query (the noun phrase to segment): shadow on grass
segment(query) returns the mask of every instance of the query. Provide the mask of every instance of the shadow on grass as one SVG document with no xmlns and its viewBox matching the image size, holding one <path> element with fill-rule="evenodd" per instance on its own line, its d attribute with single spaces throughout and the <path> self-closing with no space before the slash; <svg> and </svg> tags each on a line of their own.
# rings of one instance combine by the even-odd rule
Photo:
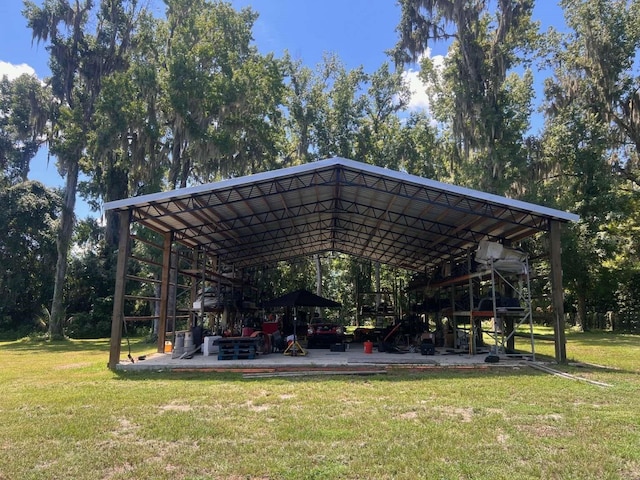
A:
<svg viewBox="0 0 640 480">
<path fill-rule="evenodd" d="M 89 351 L 93 352 L 98 351 L 103 351 L 108 354 L 110 347 L 110 339 L 106 338 L 96 339 L 70 339 L 51 341 L 40 338 L 25 338 L 15 341 L 0 341 L 0 351 L 11 351 L 60 353 L 69 352 Z M 147 343 L 145 339 L 140 338 L 130 339 L 132 348 L 138 349 L 151 348 L 154 344 Z M 127 348 L 126 339 L 123 343 L 122 348 Z"/>
<path fill-rule="evenodd" d="M 577 345 L 593 347 L 602 347 L 602 348 L 614 346 L 636 348 L 640 349 L 640 335 L 634 334 L 623 334 L 611 332 L 571 332 L 567 334 L 567 341 Z"/>
<path fill-rule="evenodd" d="M 360 383 L 373 381 L 392 384 L 409 381 L 448 380 L 472 379 L 477 381 L 500 377 L 501 378 L 521 378 L 525 376 L 534 376 L 541 377 L 550 375 L 527 367 L 523 367 L 518 370 L 511 369 L 471 370 L 456 370 L 451 368 L 433 369 L 426 371 L 414 371 L 390 372 L 385 374 L 351 375 L 344 375 L 310 374 L 303 376 L 282 376 L 245 378 L 242 373 L 226 372 L 221 373 L 201 372 L 173 372 L 169 371 L 149 372 L 116 372 L 117 377 L 124 381 L 176 381 L 183 382 L 194 381 L 198 382 L 207 381 L 238 382 L 246 383 L 259 382 L 283 382 L 312 384 L 330 382 L 339 382 Z"/>
</svg>

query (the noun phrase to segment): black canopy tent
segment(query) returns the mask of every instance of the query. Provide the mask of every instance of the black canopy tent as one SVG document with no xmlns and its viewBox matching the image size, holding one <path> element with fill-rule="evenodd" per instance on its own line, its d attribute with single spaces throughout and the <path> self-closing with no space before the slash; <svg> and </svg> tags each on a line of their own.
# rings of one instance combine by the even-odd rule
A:
<svg viewBox="0 0 640 480">
<path fill-rule="evenodd" d="M 270 300 L 263 303 L 263 307 L 267 308 L 282 307 L 309 307 L 332 308 L 341 308 L 341 303 L 325 298 L 303 289 L 300 289 Z"/>
<path fill-rule="evenodd" d="M 263 303 L 263 308 L 292 307 L 294 310 L 294 319 L 293 324 L 294 326 L 293 339 L 292 343 L 288 346 L 284 353 L 286 355 L 305 355 L 306 353 L 297 340 L 297 334 L 296 330 L 297 320 L 297 307 L 304 307 L 335 308 L 341 308 L 341 303 L 325 298 L 303 289 L 299 289 Z"/>
</svg>

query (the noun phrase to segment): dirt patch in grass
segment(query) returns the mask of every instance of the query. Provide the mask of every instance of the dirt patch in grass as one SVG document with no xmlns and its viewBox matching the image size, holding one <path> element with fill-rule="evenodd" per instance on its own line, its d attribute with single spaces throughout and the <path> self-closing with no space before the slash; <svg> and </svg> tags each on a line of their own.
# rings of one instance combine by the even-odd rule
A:
<svg viewBox="0 0 640 480">
<path fill-rule="evenodd" d="M 185 404 L 171 403 L 171 404 L 160 406 L 159 409 L 162 412 L 172 411 L 185 412 L 192 411 L 193 409 L 192 405 Z"/>
<path fill-rule="evenodd" d="M 89 367 L 93 364 L 89 362 L 79 362 L 77 363 L 76 363 L 60 365 L 55 366 L 54 369 L 59 370 L 64 370 L 77 369 Z"/>
<path fill-rule="evenodd" d="M 434 407 L 434 409 L 439 416 L 467 423 L 473 420 L 474 413 L 472 408 L 446 407 Z"/>
</svg>

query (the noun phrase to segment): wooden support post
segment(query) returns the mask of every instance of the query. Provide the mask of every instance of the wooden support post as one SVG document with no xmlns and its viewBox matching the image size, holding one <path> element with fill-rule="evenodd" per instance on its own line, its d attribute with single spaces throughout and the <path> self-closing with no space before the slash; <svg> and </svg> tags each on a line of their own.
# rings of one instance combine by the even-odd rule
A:
<svg viewBox="0 0 640 480">
<path fill-rule="evenodd" d="M 514 318 L 506 314 L 503 318 L 503 326 L 506 338 L 507 338 L 506 346 L 505 346 L 507 353 L 515 353 L 515 337 L 514 332 L 515 326 L 515 322 Z"/>
<path fill-rule="evenodd" d="M 128 210 L 119 212 L 119 220 L 120 224 L 119 233 L 119 243 L 113 307 L 111 336 L 110 341 L 110 353 L 108 367 L 113 370 L 120 361 L 121 346 L 124 316 L 124 306 L 127 266 L 129 254 L 130 239 L 129 236 L 131 212 Z"/>
<path fill-rule="evenodd" d="M 472 313 L 475 307 L 474 302 L 474 287 L 472 275 L 469 275 L 468 284 L 469 308 L 470 313 L 469 320 L 470 327 L 469 332 L 469 353 L 473 355 L 477 354 L 478 348 L 476 338 L 478 334 L 479 330 L 477 327 L 475 319 Z M 471 274 L 473 263 L 471 250 L 467 250 L 467 273 Z"/>
<path fill-rule="evenodd" d="M 552 298 L 552 302 L 554 321 L 555 355 L 557 363 L 566 363 L 567 360 L 566 351 L 565 320 L 564 319 L 564 301 L 562 271 L 561 258 L 561 226 L 559 222 L 552 220 L 550 223 L 550 247 Z"/>
<path fill-rule="evenodd" d="M 157 349 L 158 353 L 163 353 L 165 346 L 167 328 L 168 306 L 170 276 L 171 264 L 171 250 L 173 239 L 172 231 L 164 234 L 163 249 L 163 254 L 161 278 L 160 305 L 158 332 L 158 338 Z"/>
</svg>

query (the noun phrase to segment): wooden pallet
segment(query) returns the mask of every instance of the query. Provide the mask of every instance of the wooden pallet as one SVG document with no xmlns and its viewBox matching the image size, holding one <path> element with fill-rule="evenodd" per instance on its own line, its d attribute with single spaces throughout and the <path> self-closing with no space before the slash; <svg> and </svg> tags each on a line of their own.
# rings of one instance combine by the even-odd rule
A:
<svg viewBox="0 0 640 480">
<path fill-rule="evenodd" d="M 228 355 L 218 354 L 218 360 L 236 360 L 251 359 L 255 359 L 257 355 L 253 354 L 246 354 Z"/>
<path fill-rule="evenodd" d="M 230 337 L 226 338 L 222 338 L 218 340 L 219 351 L 218 356 L 218 360 L 256 359 L 256 355 L 257 339 L 253 337 Z"/>
</svg>

